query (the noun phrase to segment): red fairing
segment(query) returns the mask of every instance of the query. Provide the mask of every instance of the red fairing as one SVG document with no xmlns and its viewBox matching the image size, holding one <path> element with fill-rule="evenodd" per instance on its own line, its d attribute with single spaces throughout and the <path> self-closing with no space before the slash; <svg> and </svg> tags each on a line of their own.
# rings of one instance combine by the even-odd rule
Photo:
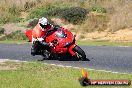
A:
<svg viewBox="0 0 132 88">
<path fill-rule="evenodd" d="M 32 29 L 28 30 L 26 30 L 25 34 L 28 38 L 30 43 L 31 41 L 32 43 Z"/>
<path fill-rule="evenodd" d="M 50 50 L 53 51 L 55 53 L 64 53 L 69 52 L 73 55 L 75 55 L 75 54 L 72 50 L 75 46 L 75 44 L 72 44 L 73 42 L 74 37 L 72 33 L 66 29 L 62 28 L 61 28 L 56 31 L 52 33 L 52 31 L 50 35 L 46 37 L 46 42 L 52 42 L 56 40 L 58 43 L 56 46 L 53 46 L 55 47 Z M 65 45 L 70 44 L 67 46 Z"/>
<path fill-rule="evenodd" d="M 74 56 L 77 54 L 73 51 L 73 49 L 76 45 L 77 44 L 73 44 L 69 47 L 69 51 L 73 57 Z"/>
</svg>

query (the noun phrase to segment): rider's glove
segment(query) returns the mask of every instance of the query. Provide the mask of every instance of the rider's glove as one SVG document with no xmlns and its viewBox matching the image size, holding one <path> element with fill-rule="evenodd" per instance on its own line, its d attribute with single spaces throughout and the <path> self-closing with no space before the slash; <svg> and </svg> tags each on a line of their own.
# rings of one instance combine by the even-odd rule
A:
<svg viewBox="0 0 132 88">
<path fill-rule="evenodd" d="M 49 43 L 43 42 L 39 42 L 44 46 L 49 46 Z"/>
<path fill-rule="evenodd" d="M 43 46 L 47 46 L 52 47 L 53 45 L 53 43 L 47 43 L 43 41 L 39 41 Z"/>
<path fill-rule="evenodd" d="M 53 45 L 53 43 L 49 43 L 49 46 L 52 47 Z"/>
</svg>

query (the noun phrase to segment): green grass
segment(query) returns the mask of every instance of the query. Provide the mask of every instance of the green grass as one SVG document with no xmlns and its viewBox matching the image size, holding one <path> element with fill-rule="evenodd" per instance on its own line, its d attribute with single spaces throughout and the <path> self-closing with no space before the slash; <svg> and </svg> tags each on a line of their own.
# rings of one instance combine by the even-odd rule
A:
<svg viewBox="0 0 132 88">
<path fill-rule="evenodd" d="M 77 41 L 77 44 L 81 45 L 85 45 L 96 46 L 132 46 L 132 42 L 117 42 L 103 41 Z"/>
<path fill-rule="evenodd" d="M 102 41 L 78 41 L 76 42 L 78 45 L 82 45 L 93 46 L 132 46 L 132 42 L 116 42 Z M 0 41 L 1 44 L 30 44 L 30 42 L 26 42 L 29 40 L 2 40 L 4 41 Z"/>
<path fill-rule="evenodd" d="M 79 7 L 66 7 L 62 6 L 64 7 L 60 6 L 52 5 L 48 5 L 48 6 L 36 8 L 30 12 L 28 17 L 26 18 L 28 19 L 39 18 L 45 16 L 43 17 L 53 18 L 51 17 L 56 17 L 64 19 L 70 23 L 74 24 L 78 24 L 83 22 L 85 19 L 88 12 L 87 9 L 86 9 Z"/>
<path fill-rule="evenodd" d="M 78 79 L 80 76 L 81 78 L 81 71 L 80 69 L 66 68 L 56 66 L 48 65 L 38 62 L 5 62 L 4 64 L 0 64 L 0 68 L 8 67 L 8 70 L 0 70 L 0 88 L 84 88 L 79 84 Z M 109 72 L 98 71 L 92 70 L 87 70 L 89 75 L 89 78 L 92 79 L 130 79 L 128 80 L 132 79 L 132 74 L 117 74 Z M 110 86 L 101 86 L 101 88 L 131 88 L 132 86 L 114 86 L 116 87 Z M 90 86 L 87 88 L 100 88 L 100 86 Z M 13 70 L 11 68 L 17 68 Z"/>
<path fill-rule="evenodd" d="M 27 38 L 25 34 L 20 30 L 18 30 L 16 31 L 4 36 L 5 37 L 0 38 L 1 42 L 3 40 L 16 40 L 14 41 L 21 40 L 27 40 Z"/>
<path fill-rule="evenodd" d="M 29 40 L 2 40 L 4 41 L 0 41 L 1 44 L 29 44 L 29 42 L 26 42 Z"/>
</svg>

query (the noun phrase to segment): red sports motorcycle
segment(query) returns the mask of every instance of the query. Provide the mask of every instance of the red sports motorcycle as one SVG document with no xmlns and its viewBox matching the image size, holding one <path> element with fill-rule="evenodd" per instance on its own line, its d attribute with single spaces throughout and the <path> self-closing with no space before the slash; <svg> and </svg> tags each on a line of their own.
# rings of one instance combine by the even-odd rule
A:
<svg viewBox="0 0 132 88">
<path fill-rule="evenodd" d="M 75 44 L 75 37 L 71 32 L 66 29 L 59 27 L 61 28 L 59 28 L 52 30 L 48 31 L 44 40 L 48 43 L 53 43 L 53 46 L 48 48 L 48 49 L 44 47 L 41 46 L 40 53 L 38 54 L 44 56 L 46 52 L 47 54 L 48 52 L 49 57 L 52 58 L 56 58 L 61 60 L 62 59 L 68 57 L 68 59 L 71 58 L 71 59 L 76 58 L 77 60 L 81 60 L 86 61 L 87 59 L 85 53 L 79 46 Z M 30 42 L 32 39 L 32 30 L 27 30 L 26 33 L 25 33 L 29 40 Z"/>
</svg>

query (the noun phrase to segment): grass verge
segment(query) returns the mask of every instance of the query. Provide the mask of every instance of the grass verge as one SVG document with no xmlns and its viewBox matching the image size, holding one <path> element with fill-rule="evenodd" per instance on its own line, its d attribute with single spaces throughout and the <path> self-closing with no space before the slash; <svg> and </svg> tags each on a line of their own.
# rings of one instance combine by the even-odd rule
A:
<svg viewBox="0 0 132 88">
<path fill-rule="evenodd" d="M 132 42 L 116 42 L 102 41 L 78 41 L 76 42 L 78 45 L 82 45 L 93 46 L 132 46 Z M 26 42 L 29 40 L 17 40 L 19 41 L 15 40 L 2 40 L 4 41 L 0 41 L 1 44 L 30 44 L 30 42 Z"/>
<path fill-rule="evenodd" d="M 103 41 L 77 41 L 77 44 L 81 45 L 85 45 L 96 46 L 132 46 L 132 42 L 117 42 Z"/>
<path fill-rule="evenodd" d="M 17 40 L 19 41 L 15 40 L 2 40 L 4 41 L 0 41 L 0 44 L 29 44 L 31 43 L 27 42 L 29 40 L 25 41 L 27 40 Z"/>
<path fill-rule="evenodd" d="M 81 88 L 83 87 L 79 84 L 78 79 L 81 75 L 81 73 L 80 69 L 66 68 L 55 66 L 45 64 L 38 62 L 3 62 L 5 63 L 0 64 L 0 68 L 2 68 L 6 67 L 6 69 L 0 69 L 0 79 L 1 77 L 0 84 L 0 88 Z M 130 79 L 128 80 L 132 79 L 132 74 L 117 74 L 109 72 L 98 71 L 92 70 L 87 70 L 90 78 L 93 79 Z M 114 86 L 116 87 L 111 86 L 112 88 L 128 88 L 128 86 Z M 89 88 L 100 88 L 100 87 L 96 86 L 89 86 Z M 106 88 L 110 88 L 110 86 L 107 87 L 106 86 L 102 86 L 101 88 Z M 129 88 L 131 88 L 132 86 L 129 86 Z"/>
</svg>

